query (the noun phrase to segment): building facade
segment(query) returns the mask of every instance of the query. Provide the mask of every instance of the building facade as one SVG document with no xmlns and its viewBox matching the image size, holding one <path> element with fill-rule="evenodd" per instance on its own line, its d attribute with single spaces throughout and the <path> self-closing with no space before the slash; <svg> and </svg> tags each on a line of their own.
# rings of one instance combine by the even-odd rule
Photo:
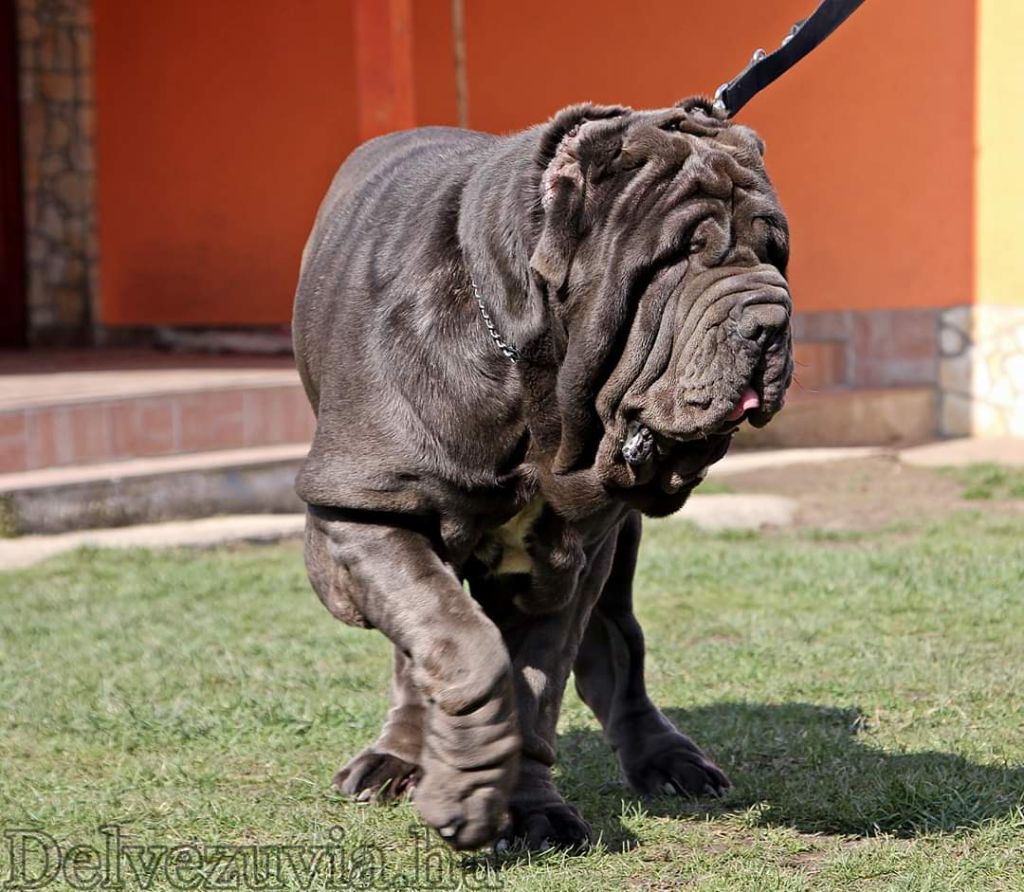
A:
<svg viewBox="0 0 1024 892">
<path fill-rule="evenodd" d="M 423 124 L 460 125 L 502 133 L 543 120 L 563 105 L 583 99 L 653 108 L 714 87 L 740 70 L 755 47 L 770 47 L 813 7 L 813 0 L 732 0 L 728 7 L 663 0 L 554 4 L 533 0 L 178 0 L 170 4 L 117 0 L 3 0 L 2 41 L 9 50 L 0 90 L 19 101 L 4 103 L 3 180 L 1 333 L 6 344 L 132 344 L 159 338 L 269 339 L 284 344 L 299 256 L 316 208 L 336 167 L 358 142 L 383 132 Z M 882 416 L 938 434 L 1024 434 L 1024 253 L 1017 244 L 1024 211 L 1024 127 L 1014 110 L 1024 107 L 1024 63 L 1016 49 L 1024 35 L 1024 8 L 1014 0 L 901 0 L 899 4 L 867 3 L 826 44 L 751 103 L 740 117 L 766 139 L 768 164 L 791 222 L 798 359 L 796 396 L 825 413 L 838 396 L 857 401 L 865 418 Z"/>
</svg>

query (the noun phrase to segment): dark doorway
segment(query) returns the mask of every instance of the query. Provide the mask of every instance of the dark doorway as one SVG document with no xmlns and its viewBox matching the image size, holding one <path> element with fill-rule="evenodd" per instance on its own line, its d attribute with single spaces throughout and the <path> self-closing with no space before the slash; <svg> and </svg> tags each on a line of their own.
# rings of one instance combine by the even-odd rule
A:
<svg viewBox="0 0 1024 892">
<path fill-rule="evenodd" d="M 25 241 L 21 162 L 18 81 L 17 27 L 15 0 L 0 0 L 0 347 L 23 346 L 27 339 L 27 323 Z"/>
</svg>

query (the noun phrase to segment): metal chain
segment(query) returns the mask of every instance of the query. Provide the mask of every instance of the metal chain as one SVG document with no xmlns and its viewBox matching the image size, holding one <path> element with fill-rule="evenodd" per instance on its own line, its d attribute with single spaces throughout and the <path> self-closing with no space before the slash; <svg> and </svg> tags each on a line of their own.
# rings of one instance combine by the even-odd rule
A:
<svg viewBox="0 0 1024 892">
<path fill-rule="evenodd" d="M 497 329 L 485 306 L 475 282 L 471 278 L 471 286 L 483 320 L 490 336 L 502 353 L 507 358 L 514 364 L 520 360 L 520 354 L 515 345 L 510 342 L 505 341 Z"/>
</svg>

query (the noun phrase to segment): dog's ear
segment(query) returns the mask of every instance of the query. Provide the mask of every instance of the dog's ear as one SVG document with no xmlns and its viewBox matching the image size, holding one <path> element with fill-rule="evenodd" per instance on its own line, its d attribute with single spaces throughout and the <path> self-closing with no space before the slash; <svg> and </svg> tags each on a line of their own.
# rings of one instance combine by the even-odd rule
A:
<svg viewBox="0 0 1024 892">
<path fill-rule="evenodd" d="M 737 147 L 752 161 L 755 156 L 759 162 L 763 162 L 765 153 L 765 144 L 761 137 L 752 129 L 743 125 L 731 124 L 724 129 L 719 137 L 720 141 Z"/>
<path fill-rule="evenodd" d="M 564 287 L 575 250 L 586 193 L 586 177 L 615 158 L 621 146 L 621 128 L 607 126 L 608 119 L 620 118 L 629 113 L 629 108 L 585 104 L 570 107 L 559 112 L 544 129 L 537 158 L 541 171 L 538 189 L 543 218 L 540 237 L 531 257 L 530 266 L 542 278 L 553 292 Z"/>
<path fill-rule="evenodd" d="M 711 99 L 701 96 L 691 96 L 678 102 L 675 107 L 683 110 L 698 127 L 705 127 L 709 125 L 717 132 L 717 139 L 724 144 L 740 149 L 763 160 L 765 149 L 765 144 L 759 135 L 747 126 L 730 121 L 724 108 L 715 105 Z"/>
</svg>

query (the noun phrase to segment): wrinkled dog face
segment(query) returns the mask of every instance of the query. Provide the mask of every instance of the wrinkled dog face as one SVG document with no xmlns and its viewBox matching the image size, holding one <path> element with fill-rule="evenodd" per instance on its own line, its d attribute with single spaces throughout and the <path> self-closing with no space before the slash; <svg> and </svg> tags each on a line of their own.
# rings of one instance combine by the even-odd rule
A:
<svg viewBox="0 0 1024 892">
<path fill-rule="evenodd" d="M 605 483 L 652 514 L 675 509 L 701 477 L 703 468 L 723 455 L 732 433 L 744 419 L 762 427 L 781 407 L 792 373 L 790 320 L 791 302 L 785 275 L 788 253 L 788 225 L 763 167 L 763 145 L 751 130 L 716 119 L 703 100 L 687 100 L 677 108 L 647 112 L 589 107 L 567 110 L 559 139 L 541 177 L 542 233 L 532 261 L 565 332 L 565 358 L 557 385 L 564 432 L 555 471 L 570 472 L 594 456 Z M 640 427 L 650 430 L 656 447 L 651 461 L 636 468 L 621 458 L 622 444 Z"/>
</svg>

